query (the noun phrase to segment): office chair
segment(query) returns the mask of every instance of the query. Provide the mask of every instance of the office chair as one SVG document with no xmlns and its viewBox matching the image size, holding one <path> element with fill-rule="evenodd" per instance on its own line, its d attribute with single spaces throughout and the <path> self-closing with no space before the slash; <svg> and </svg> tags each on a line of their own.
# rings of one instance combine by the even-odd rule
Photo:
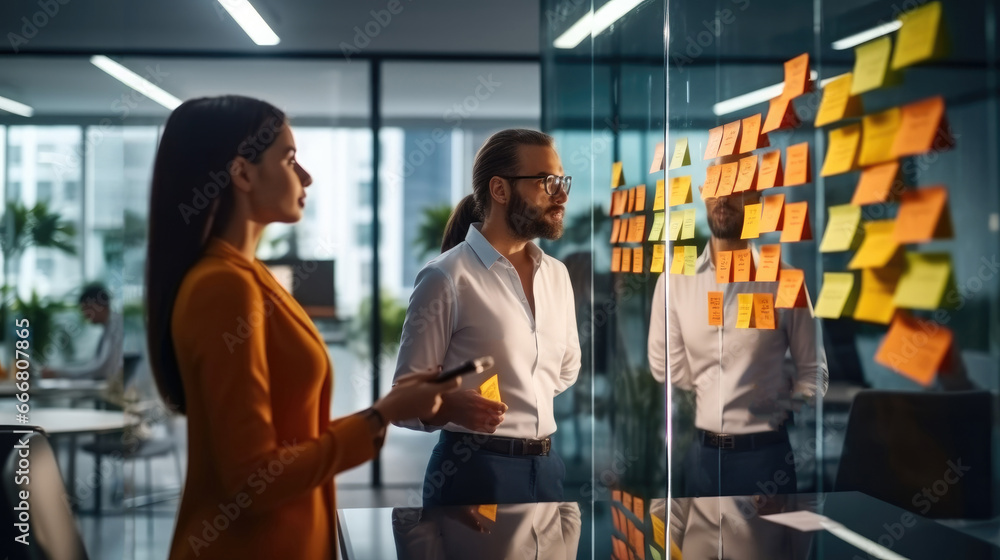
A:
<svg viewBox="0 0 1000 560">
<path fill-rule="evenodd" d="M 859 491 L 886 502 L 929 518 L 954 518 L 977 519 L 993 517 L 992 458 L 992 395 L 985 391 L 939 392 L 921 392 L 866 390 L 856 396 L 851 410 L 835 486 L 835 491 Z"/>
<path fill-rule="evenodd" d="M 20 426 L 0 426 L 0 529 L 1 549 L 10 560 L 87 560 L 88 557 L 67 500 L 65 488 L 54 454 L 43 432 Z M 23 508 L 15 509 L 21 504 L 20 491 L 28 491 L 28 508 L 29 522 L 28 545 L 15 544 L 14 538 L 22 534 L 14 524 L 19 523 Z M 20 457 L 15 446 L 26 439 L 28 448 L 29 474 L 27 481 L 17 475 Z M 17 434 L 14 430 L 33 430 L 28 434 Z"/>
</svg>

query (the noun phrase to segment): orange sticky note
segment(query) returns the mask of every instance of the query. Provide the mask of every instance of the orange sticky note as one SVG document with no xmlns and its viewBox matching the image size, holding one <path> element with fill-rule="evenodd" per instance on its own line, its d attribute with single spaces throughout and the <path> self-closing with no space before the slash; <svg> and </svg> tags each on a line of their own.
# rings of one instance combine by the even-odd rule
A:
<svg viewBox="0 0 1000 560">
<path fill-rule="evenodd" d="M 779 186 L 783 186 L 783 175 L 781 161 L 781 150 L 775 150 L 761 154 L 760 168 L 758 175 L 757 186 L 757 190 L 761 190 Z"/>
<path fill-rule="evenodd" d="M 629 273 L 632 269 L 632 251 L 628 248 L 623 248 L 621 255 L 621 267 L 620 271 L 624 273 Z"/>
<path fill-rule="evenodd" d="M 793 186 L 808 183 L 812 181 L 808 142 L 788 146 L 786 153 L 786 160 L 784 182 L 784 186 Z"/>
<path fill-rule="evenodd" d="M 640 522 L 645 522 L 645 516 L 644 501 L 641 497 L 635 496 L 633 498 L 633 504 L 632 511 Z"/>
<path fill-rule="evenodd" d="M 775 308 L 793 308 L 806 307 L 807 301 L 804 289 L 804 272 L 799 269 L 782 268 L 779 272 L 779 285 L 778 292 L 775 304 Z"/>
<path fill-rule="evenodd" d="M 784 75 L 785 79 L 782 94 L 783 97 L 792 98 L 802 95 L 807 91 L 810 79 L 809 70 L 809 57 L 808 53 L 804 53 L 794 58 L 789 60 L 784 63 Z"/>
<path fill-rule="evenodd" d="M 664 210 L 664 186 L 665 184 L 663 179 L 657 181 L 656 185 L 656 189 L 654 198 L 653 211 Z"/>
<path fill-rule="evenodd" d="M 781 244 L 773 244 L 769 245 L 762 245 L 760 248 L 760 267 L 757 271 L 755 277 L 755 281 L 760 282 L 773 282 L 778 281 L 778 276 L 780 267 L 781 249 Z"/>
<path fill-rule="evenodd" d="M 723 130 L 723 135 L 717 156 L 726 156 L 733 155 L 736 150 L 736 145 L 738 140 L 741 127 L 741 121 L 735 121 L 724 125 Z"/>
<path fill-rule="evenodd" d="M 731 194 L 734 190 L 738 174 L 739 162 L 732 162 L 730 163 L 722 164 L 721 168 L 719 184 L 716 194 L 717 197 L 727 196 Z"/>
<path fill-rule="evenodd" d="M 866 222 L 862 225 L 864 234 L 862 242 L 848 266 L 850 270 L 873 268 L 881 268 L 889 265 L 900 249 L 894 237 L 895 220 L 881 220 Z"/>
<path fill-rule="evenodd" d="M 753 296 L 753 307 L 755 328 L 772 330 L 776 328 L 776 322 L 773 301 L 773 297 L 771 293 L 755 293 Z"/>
<path fill-rule="evenodd" d="M 742 119 L 741 132 L 741 137 L 739 149 L 739 153 L 747 153 L 757 149 L 770 146 L 767 135 L 761 135 L 760 131 L 762 123 L 762 116 L 759 112 L 758 114 Z"/>
<path fill-rule="evenodd" d="M 639 215 L 634 217 L 630 221 L 630 227 L 627 242 L 632 243 L 640 243 L 644 241 L 646 215 Z"/>
<path fill-rule="evenodd" d="M 906 105 L 901 108 L 901 119 L 898 132 L 892 147 L 891 152 L 894 157 L 901 157 L 920 154 L 933 150 L 941 151 L 954 147 L 954 140 L 949 130 L 945 116 L 945 105 L 942 96 L 938 96 Z"/>
<path fill-rule="evenodd" d="M 785 194 L 778 194 L 769 196 L 762 197 L 761 202 L 763 206 L 761 217 L 760 232 L 765 233 L 781 231 L 783 227 L 784 207 Z"/>
<path fill-rule="evenodd" d="M 665 245 L 658 243 L 653 245 L 653 254 L 650 269 L 651 273 L 662 273 L 664 265 L 665 255 Z"/>
<path fill-rule="evenodd" d="M 612 248 L 611 268 L 611 272 L 619 272 L 621 268 L 622 248 L 618 247 Z"/>
<path fill-rule="evenodd" d="M 722 142 L 724 126 L 719 126 L 709 130 L 709 135 L 703 160 L 709 160 L 718 157 L 720 146 Z"/>
<path fill-rule="evenodd" d="M 821 103 L 813 126 L 820 127 L 847 118 L 860 116 L 863 111 L 860 97 L 850 94 L 853 73 L 847 73 L 824 85 Z"/>
<path fill-rule="evenodd" d="M 495 522 L 498 508 L 497 504 L 485 504 L 479 506 L 477 510 L 479 514 L 488 519 Z"/>
<path fill-rule="evenodd" d="M 862 166 L 868 166 L 889 161 L 894 159 L 892 151 L 901 121 L 901 112 L 899 108 L 892 108 L 881 112 L 865 116 L 862 121 L 863 128 L 861 152 L 858 157 L 858 163 Z"/>
<path fill-rule="evenodd" d="M 744 205 L 744 222 L 741 235 L 741 239 L 755 239 L 759 237 L 759 232 L 762 203 Z"/>
<path fill-rule="evenodd" d="M 669 206 L 674 206 L 686 204 L 692 202 L 691 182 L 691 176 L 683 176 L 679 177 L 674 177 L 670 179 L 670 185 Z"/>
<path fill-rule="evenodd" d="M 857 158 L 857 151 L 861 135 L 861 124 L 853 124 L 848 126 L 831 130 L 828 135 L 829 145 L 825 160 L 820 175 L 825 177 L 848 172 L 856 168 Z"/>
<path fill-rule="evenodd" d="M 809 217 L 807 200 L 802 202 L 786 203 L 784 213 L 784 222 L 780 242 L 796 242 L 812 239 L 812 232 Z"/>
<path fill-rule="evenodd" d="M 626 213 L 627 207 L 628 197 L 626 192 L 622 191 L 616 191 L 613 195 L 614 208 L 613 215 L 621 215 Z"/>
<path fill-rule="evenodd" d="M 673 247 L 673 256 L 670 269 L 670 274 L 683 274 L 684 270 L 684 265 L 685 251 L 683 246 L 675 245 Z"/>
<path fill-rule="evenodd" d="M 758 155 L 750 155 L 739 160 L 738 165 L 738 169 L 737 180 L 733 192 L 755 191 L 757 186 L 757 171 Z"/>
<path fill-rule="evenodd" d="M 635 558 L 639 558 L 638 554 L 645 554 L 644 534 L 642 530 L 637 527 L 629 520 L 629 539 L 634 550 L 637 551 Z"/>
<path fill-rule="evenodd" d="M 897 243 L 902 244 L 927 242 L 933 239 L 952 238 L 953 230 L 948 208 L 948 190 L 943 186 L 936 186 L 906 192 L 902 194 L 894 232 L 894 237 Z"/>
<path fill-rule="evenodd" d="M 636 193 L 634 189 L 630 189 L 627 191 L 627 196 L 626 213 L 630 213 L 634 212 L 635 208 L 635 201 Z"/>
<path fill-rule="evenodd" d="M 703 200 L 715 197 L 717 192 L 721 176 L 722 167 L 718 165 L 708 166 L 706 173 L 706 179 L 701 191 L 701 197 Z"/>
<path fill-rule="evenodd" d="M 723 292 L 719 291 L 708 291 L 708 322 L 709 326 L 723 326 Z"/>
<path fill-rule="evenodd" d="M 610 242 L 613 244 L 617 242 L 621 226 L 621 220 L 617 218 L 613 220 L 612 227 L 612 232 Z"/>
<path fill-rule="evenodd" d="M 611 188 L 614 189 L 625 184 L 625 181 L 623 173 L 623 166 L 622 162 L 614 162 L 612 169 Z"/>
<path fill-rule="evenodd" d="M 738 307 L 736 328 L 755 328 L 753 309 L 754 299 L 754 294 L 748 293 L 737 294 L 738 300 Z"/>
<path fill-rule="evenodd" d="M 902 191 L 903 185 L 899 177 L 899 162 L 894 160 L 889 162 L 864 168 L 850 204 L 859 205 L 865 205 L 885 202 L 893 198 L 894 194 Z"/>
<path fill-rule="evenodd" d="M 632 272 L 635 273 L 640 274 L 643 272 L 644 262 L 643 247 L 633 248 L 632 265 Z"/>
<path fill-rule="evenodd" d="M 892 323 L 875 357 L 876 362 L 911 379 L 924 386 L 929 386 L 934 380 L 938 371 L 944 369 L 944 362 L 953 342 L 953 332 L 936 322 L 919 319 L 904 313 L 898 313 Z"/>
<path fill-rule="evenodd" d="M 614 502 L 619 502 L 619 504 L 622 500 L 622 492 L 619 490 L 613 490 L 612 493 L 612 497 Z"/>
<path fill-rule="evenodd" d="M 733 251 L 718 251 L 716 255 L 717 260 L 716 267 L 716 283 L 731 283 L 733 280 L 733 270 L 732 265 L 733 255 Z"/>
<path fill-rule="evenodd" d="M 658 142 L 655 147 L 654 154 L 649 171 L 650 175 L 651 174 L 664 169 L 664 151 L 665 147 L 663 142 Z"/>
<path fill-rule="evenodd" d="M 645 208 L 646 186 L 643 184 L 639 185 L 634 189 L 636 194 L 634 209 L 635 212 L 643 212 Z"/>
<path fill-rule="evenodd" d="M 780 96 L 770 100 L 769 105 L 768 113 L 761 131 L 763 133 L 768 133 L 780 129 L 796 127 L 801 123 L 794 109 L 791 98 Z"/>
<path fill-rule="evenodd" d="M 753 281 L 755 274 L 755 266 L 750 248 L 742 250 L 733 250 L 733 282 L 748 282 Z"/>
<path fill-rule="evenodd" d="M 631 226 L 632 218 L 626 218 L 622 219 L 619 233 L 618 242 L 623 243 L 627 242 L 631 230 Z"/>
</svg>

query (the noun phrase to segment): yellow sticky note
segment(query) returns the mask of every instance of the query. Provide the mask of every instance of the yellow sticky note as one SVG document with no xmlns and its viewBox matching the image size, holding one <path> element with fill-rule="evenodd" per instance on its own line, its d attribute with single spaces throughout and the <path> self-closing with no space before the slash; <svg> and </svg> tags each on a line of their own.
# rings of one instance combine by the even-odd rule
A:
<svg viewBox="0 0 1000 560">
<path fill-rule="evenodd" d="M 737 323 L 736 328 L 753 328 L 754 326 L 753 320 L 754 320 L 753 312 L 754 294 L 750 293 L 741 293 L 736 295 L 738 296 L 738 306 Z"/>
<path fill-rule="evenodd" d="M 479 514 L 491 521 L 496 521 L 497 512 L 498 508 L 497 504 L 488 504 L 486 505 L 480 505 L 477 510 Z"/>
<path fill-rule="evenodd" d="M 665 205 L 664 204 L 665 200 L 664 193 L 664 180 L 660 179 L 662 180 L 657 180 L 653 208 L 654 211 L 660 210 L 664 210 Z"/>
<path fill-rule="evenodd" d="M 683 176 L 679 177 L 674 177 L 670 179 L 670 187 L 669 206 L 675 206 L 690 203 L 692 202 L 691 181 L 691 176 Z"/>
<path fill-rule="evenodd" d="M 829 146 L 821 172 L 821 176 L 830 176 L 848 172 L 856 168 L 857 151 L 861 136 L 861 127 L 858 123 L 829 131 Z"/>
<path fill-rule="evenodd" d="M 701 197 L 703 200 L 715 197 L 717 192 L 721 176 L 722 166 L 717 165 L 707 167 L 705 182 L 701 190 Z"/>
<path fill-rule="evenodd" d="M 723 292 L 719 291 L 708 291 L 708 326 L 723 326 Z M 655 523 L 656 516 L 653 517 Z"/>
<path fill-rule="evenodd" d="M 758 155 L 751 155 L 740 159 L 738 163 L 738 171 L 737 182 L 732 192 L 743 192 L 756 190 L 757 179 Z"/>
<path fill-rule="evenodd" d="M 693 245 L 684 246 L 684 267 L 683 274 L 689 276 L 694 276 L 696 272 L 696 265 L 698 256 L 697 251 L 697 247 Z"/>
<path fill-rule="evenodd" d="M 680 239 L 680 235 L 683 224 L 685 213 L 683 210 L 679 210 L 670 212 L 669 219 L 669 239 L 672 241 L 676 241 Z"/>
<path fill-rule="evenodd" d="M 897 45 L 892 60 L 891 68 L 897 69 L 942 56 L 945 50 L 946 45 L 944 33 L 940 32 L 942 15 L 942 7 L 940 1 L 933 1 L 898 16 L 903 25 L 898 34 Z"/>
<path fill-rule="evenodd" d="M 643 271 L 644 263 L 644 258 L 643 247 L 637 247 L 632 249 L 633 253 L 632 262 L 632 272 L 640 275 Z"/>
<path fill-rule="evenodd" d="M 900 165 L 897 160 L 864 168 L 851 201 L 852 204 L 865 205 L 885 202 L 895 193 L 902 191 L 903 185 L 898 176 Z"/>
<path fill-rule="evenodd" d="M 479 389 L 482 396 L 487 399 L 497 402 L 501 402 L 501 398 L 499 390 L 498 379 L 498 375 L 496 373 L 480 385 Z"/>
<path fill-rule="evenodd" d="M 665 548 L 665 521 L 654 515 L 651 516 L 653 529 L 654 541 L 660 548 Z"/>
<path fill-rule="evenodd" d="M 716 193 L 717 197 L 727 196 L 733 193 L 738 175 L 739 162 L 726 163 L 721 165 L 719 184 Z"/>
<path fill-rule="evenodd" d="M 853 71 L 853 77 L 850 94 L 855 95 L 879 88 L 895 80 L 889 74 L 889 64 L 892 47 L 892 42 L 890 36 L 884 36 L 854 48 L 856 59 Z"/>
<path fill-rule="evenodd" d="M 776 327 L 776 321 L 773 302 L 773 295 L 770 293 L 755 293 L 753 296 L 753 311 L 755 328 L 774 330 Z"/>
<path fill-rule="evenodd" d="M 901 121 L 901 112 L 898 106 L 876 114 L 866 115 L 863 119 L 862 144 L 861 151 L 858 157 L 858 163 L 862 166 L 868 166 L 893 160 L 894 158 L 892 150 Z"/>
<path fill-rule="evenodd" d="M 823 276 L 823 283 L 815 309 L 815 316 L 830 319 L 838 319 L 843 315 L 849 315 L 854 310 L 849 308 L 855 289 L 854 273 L 849 272 L 826 272 Z"/>
<path fill-rule="evenodd" d="M 684 166 L 690 165 L 691 162 L 688 144 L 688 140 L 686 137 L 679 139 L 676 143 L 669 169 L 675 169 Z"/>
<path fill-rule="evenodd" d="M 820 252 L 837 252 L 855 249 L 858 238 L 857 233 L 861 218 L 861 207 L 848 204 L 829 207 L 829 218 L 827 228 L 820 245 Z"/>
<path fill-rule="evenodd" d="M 755 275 L 755 281 L 760 282 L 774 282 L 778 281 L 781 255 L 781 244 L 773 244 L 771 245 L 762 245 L 760 248 L 760 266 Z"/>
<path fill-rule="evenodd" d="M 899 249 L 899 245 L 894 238 L 895 220 L 881 220 L 863 223 L 863 239 L 855 255 L 849 263 L 848 268 L 853 270 L 858 269 L 879 268 L 887 266 Z"/>
<path fill-rule="evenodd" d="M 897 286 L 894 301 L 896 307 L 911 309 L 933 310 L 941 307 L 942 299 L 949 287 L 953 284 L 951 259 L 949 254 L 944 253 L 921 254 L 908 252 L 905 256 L 906 260 L 906 266 Z"/>
<path fill-rule="evenodd" d="M 853 315 L 854 319 L 882 324 L 887 324 L 891 321 L 896 309 L 893 303 L 894 295 L 901 272 L 901 268 L 891 267 L 886 269 L 863 269 L 861 275 L 861 286 L 857 304 Z"/>
<path fill-rule="evenodd" d="M 682 240 L 693 239 L 695 236 L 696 210 L 693 208 L 683 210 L 682 229 L 681 227 L 680 238 Z"/>
<path fill-rule="evenodd" d="M 663 170 L 665 151 L 664 143 L 660 142 L 655 145 L 654 153 L 649 172 L 651 174 Z"/>
<path fill-rule="evenodd" d="M 623 166 L 622 162 L 614 162 L 613 164 L 612 171 L 611 188 L 614 189 L 625 184 L 625 181 L 623 173 Z"/>
<path fill-rule="evenodd" d="M 662 212 L 658 212 L 654 214 L 653 220 L 648 239 L 648 241 L 659 241 L 662 234 L 665 222 L 665 214 Z"/>
<path fill-rule="evenodd" d="M 750 204 L 744 206 L 744 222 L 741 237 L 741 239 L 755 239 L 759 237 L 759 233 L 762 203 Z"/>
<path fill-rule="evenodd" d="M 683 274 L 684 270 L 685 250 L 683 246 L 675 245 L 673 248 L 673 256 L 670 270 L 670 274 Z"/>
<path fill-rule="evenodd" d="M 905 192 L 901 197 L 894 233 L 895 241 L 900 244 L 921 243 L 937 239 L 951 238 L 954 234 L 948 207 L 948 190 L 942 186 L 933 186 Z"/>
<path fill-rule="evenodd" d="M 653 245 L 653 253 L 650 271 L 653 273 L 662 273 L 664 265 L 665 255 L 665 245 L 658 243 Z"/>
<path fill-rule="evenodd" d="M 851 95 L 851 89 L 853 78 L 853 73 L 847 73 L 831 81 L 823 89 L 822 100 L 813 126 L 820 127 L 847 118 L 860 116 L 863 110 L 860 97 Z"/>
</svg>

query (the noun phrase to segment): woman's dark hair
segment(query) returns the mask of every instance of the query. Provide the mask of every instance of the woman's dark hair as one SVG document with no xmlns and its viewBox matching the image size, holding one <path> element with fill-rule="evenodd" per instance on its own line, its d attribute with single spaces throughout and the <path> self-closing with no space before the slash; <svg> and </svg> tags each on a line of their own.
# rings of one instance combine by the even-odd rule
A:
<svg viewBox="0 0 1000 560">
<path fill-rule="evenodd" d="M 455 247 L 465 239 L 468 229 L 471 224 L 481 220 L 476 211 L 476 203 L 472 194 L 464 197 L 453 210 L 448 220 L 442 240 L 441 251 L 443 253 Z"/>
<path fill-rule="evenodd" d="M 151 367 L 161 395 L 168 406 L 181 413 L 186 412 L 186 400 L 171 332 L 171 319 L 175 299 L 183 278 L 200 257 L 210 237 L 222 231 L 232 214 L 234 202 L 230 178 L 230 165 L 238 155 L 253 163 L 259 162 L 262 154 L 274 141 L 286 123 L 286 114 L 270 104 L 253 98 L 231 95 L 189 100 L 177 107 L 168 118 L 159 145 L 154 165 L 150 201 L 147 258 L 145 274 L 146 328 Z"/>
<path fill-rule="evenodd" d="M 473 165 L 473 193 L 476 203 L 477 214 L 485 219 L 489 212 L 491 201 L 489 186 L 490 180 L 495 176 L 502 177 L 516 175 L 518 170 L 520 146 L 534 146 L 553 147 L 554 141 L 550 135 L 530 129 L 505 129 L 490 136 L 476 154 Z"/>
</svg>

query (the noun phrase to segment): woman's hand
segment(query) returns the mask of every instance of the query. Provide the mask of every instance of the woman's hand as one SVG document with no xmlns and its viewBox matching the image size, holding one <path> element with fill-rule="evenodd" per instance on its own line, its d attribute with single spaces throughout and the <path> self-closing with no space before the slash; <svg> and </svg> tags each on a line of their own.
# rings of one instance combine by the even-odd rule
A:
<svg viewBox="0 0 1000 560">
<path fill-rule="evenodd" d="M 457 377 L 441 383 L 432 382 L 437 377 L 438 371 L 421 373 L 413 373 L 400 377 L 387 395 L 377 401 L 373 406 L 387 421 L 392 422 L 411 420 L 417 418 L 427 418 L 435 416 L 442 406 L 442 396 L 458 389 L 461 384 L 461 378 Z"/>
</svg>

